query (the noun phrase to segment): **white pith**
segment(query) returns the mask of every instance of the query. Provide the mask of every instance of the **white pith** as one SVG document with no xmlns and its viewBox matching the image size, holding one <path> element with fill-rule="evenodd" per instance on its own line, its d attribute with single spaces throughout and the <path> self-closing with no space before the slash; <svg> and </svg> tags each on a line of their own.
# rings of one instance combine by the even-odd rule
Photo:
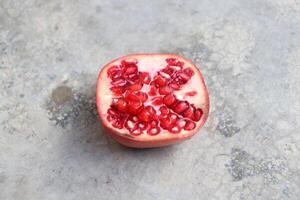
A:
<svg viewBox="0 0 300 200">
<path fill-rule="evenodd" d="M 110 107 L 113 98 L 117 98 L 112 93 L 110 89 L 111 85 L 110 83 L 111 81 L 107 76 L 107 71 L 111 66 L 115 65 L 119 65 L 122 60 L 131 58 L 135 58 L 139 61 L 137 65 L 140 72 L 147 72 L 151 75 L 151 81 L 158 71 L 159 71 L 167 66 L 166 58 L 173 58 L 175 55 L 166 55 L 150 54 L 148 55 L 133 55 L 129 57 L 124 57 L 114 61 L 115 62 L 110 63 L 103 68 L 101 72 L 101 78 L 98 79 L 97 88 L 98 110 L 103 122 L 108 128 L 113 130 L 118 134 L 122 136 L 126 137 L 130 136 L 131 139 L 143 141 L 144 140 L 161 140 L 166 139 L 187 137 L 193 134 L 197 131 L 199 126 L 201 126 L 204 119 L 204 115 L 207 115 L 208 109 L 207 107 L 208 103 L 208 98 L 206 92 L 207 92 L 200 73 L 196 67 L 189 61 L 181 57 L 175 56 L 179 61 L 183 61 L 185 64 L 183 68 L 189 67 L 192 68 L 195 73 L 195 75 L 178 91 L 173 92 L 179 100 L 187 100 L 190 104 L 194 104 L 197 108 L 201 108 L 204 110 L 204 114 L 200 121 L 196 122 L 196 126 L 194 130 L 188 131 L 183 130 L 178 134 L 173 134 L 168 131 L 161 128 L 161 132 L 157 135 L 153 136 L 147 134 L 145 130 L 142 135 L 136 136 L 130 135 L 129 131 L 125 127 L 121 129 L 114 128 L 111 123 L 106 120 L 107 115 L 107 111 Z M 147 94 L 149 90 L 149 85 L 145 84 L 141 90 Z M 191 92 L 195 90 L 197 94 L 194 96 L 190 96 L 184 95 L 188 92 Z M 148 100 L 144 105 L 150 105 L 152 97 L 148 96 Z M 154 107 L 157 111 L 159 107 Z M 181 118 L 183 117 L 179 115 Z"/>
</svg>

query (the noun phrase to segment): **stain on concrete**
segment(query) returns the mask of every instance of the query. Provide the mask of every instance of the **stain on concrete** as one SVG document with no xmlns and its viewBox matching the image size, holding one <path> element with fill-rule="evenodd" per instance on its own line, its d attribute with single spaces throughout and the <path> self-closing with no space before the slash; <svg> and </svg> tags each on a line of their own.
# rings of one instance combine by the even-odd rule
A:
<svg viewBox="0 0 300 200">
<path fill-rule="evenodd" d="M 230 162 L 227 166 L 229 172 L 233 178 L 234 181 L 239 181 L 247 177 L 257 176 L 258 175 L 262 175 L 264 182 L 269 183 L 275 183 L 278 181 L 276 175 L 276 174 L 280 174 L 280 175 L 284 174 L 287 170 L 287 165 L 286 161 L 280 158 L 273 158 L 263 159 L 255 157 L 249 154 L 249 153 L 242 149 L 237 148 L 233 148 L 231 152 L 231 158 Z"/>
<path fill-rule="evenodd" d="M 57 106 L 58 104 L 58 106 L 63 104 L 71 100 L 73 96 L 73 93 L 71 88 L 67 86 L 63 85 L 61 86 L 59 86 L 53 90 L 52 95 L 52 100 Z"/>
<path fill-rule="evenodd" d="M 217 125 L 216 129 L 219 133 L 225 137 L 231 137 L 240 132 L 240 128 L 235 125 L 236 122 L 233 120 L 232 116 L 223 113 L 223 114 L 220 115 L 218 124 Z"/>
<path fill-rule="evenodd" d="M 95 96 L 85 94 L 81 92 L 74 90 L 68 86 L 64 85 L 60 85 L 53 90 L 48 101 L 47 102 L 48 118 L 56 124 L 64 128 L 69 124 L 73 126 L 87 127 L 88 125 L 92 124 L 96 121 L 97 117 L 97 111 L 95 101 Z"/>
</svg>

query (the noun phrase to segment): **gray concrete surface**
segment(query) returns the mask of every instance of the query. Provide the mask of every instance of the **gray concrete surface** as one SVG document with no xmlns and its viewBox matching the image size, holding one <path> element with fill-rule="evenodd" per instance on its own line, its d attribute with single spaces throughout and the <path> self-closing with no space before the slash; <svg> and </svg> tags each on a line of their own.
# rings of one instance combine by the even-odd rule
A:
<svg viewBox="0 0 300 200">
<path fill-rule="evenodd" d="M 0 188 L 0 200 L 11 200 L 104 199 L 183 200 L 187 199 L 208 200 L 238 199 L 260 200 L 299 199 L 300 193 L 300 8 L 300 0 L 192 0 L 188 1 L 146 0 L 95 0 L 91 1 L 67 0 L 0 0 Z M 167 148 L 148 150 L 135 150 L 124 148 L 105 136 L 98 122 L 95 107 L 95 83 L 98 71 L 107 62 L 122 55 L 143 52 L 166 52 L 184 55 L 197 63 L 204 75 L 211 96 L 211 112 L 209 120 L 200 133 L 187 142 Z"/>
</svg>

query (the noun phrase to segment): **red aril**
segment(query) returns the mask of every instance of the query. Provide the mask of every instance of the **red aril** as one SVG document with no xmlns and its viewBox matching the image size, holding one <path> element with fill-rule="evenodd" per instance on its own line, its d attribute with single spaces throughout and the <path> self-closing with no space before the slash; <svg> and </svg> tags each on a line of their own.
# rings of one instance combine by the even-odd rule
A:
<svg viewBox="0 0 300 200">
<path fill-rule="evenodd" d="M 115 101 L 117 102 L 113 102 L 112 106 L 115 106 L 116 109 L 122 112 L 126 112 L 127 110 L 127 103 L 125 99 L 124 98 L 120 98 Z"/>
<path fill-rule="evenodd" d="M 163 102 L 167 107 L 171 107 L 174 103 L 176 103 L 177 100 L 175 95 L 173 94 L 169 94 L 163 97 Z"/>
<path fill-rule="evenodd" d="M 157 96 L 157 97 L 152 98 L 152 105 L 157 106 L 162 105 L 163 101 L 163 98 L 161 96 Z"/>
<path fill-rule="evenodd" d="M 162 86 L 164 87 L 160 87 L 159 90 L 159 94 L 162 95 L 167 95 L 172 93 L 173 91 L 173 90 L 171 87 L 167 86 Z"/>
<path fill-rule="evenodd" d="M 166 85 L 167 81 L 167 79 L 159 74 L 154 77 L 154 82 L 157 87 L 164 86 Z"/>
<path fill-rule="evenodd" d="M 188 120 L 187 120 L 184 127 L 185 130 L 193 130 L 196 126 L 195 122 Z"/>
<path fill-rule="evenodd" d="M 190 105 L 189 104 L 187 101 L 181 101 L 179 102 L 175 105 L 173 110 L 178 114 L 181 114 L 182 113 L 189 108 Z"/>
<path fill-rule="evenodd" d="M 209 111 L 209 99 L 207 90 L 202 76 L 198 68 L 190 61 L 177 55 L 169 54 L 141 54 L 139 55 L 131 55 L 122 57 L 111 62 L 104 66 L 99 75 L 97 83 L 97 107 L 99 115 L 103 125 L 112 137 L 122 144 L 130 147 L 141 148 L 148 148 L 164 146 L 177 143 L 184 140 L 192 137 L 203 125 L 207 119 Z"/>
<path fill-rule="evenodd" d="M 137 115 L 140 110 L 144 108 L 143 107 L 141 101 L 128 101 L 127 106 L 127 111 L 126 113 L 133 115 Z"/>
<path fill-rule="evenodd" d="M 150 73 L 145 72 L 141 72 L 143 73 L 140 73 L 140 77 L 141 83 L 145 84 L 149 84 L 151 80 L 151 78 L 149 74 Z"/>
</svg>

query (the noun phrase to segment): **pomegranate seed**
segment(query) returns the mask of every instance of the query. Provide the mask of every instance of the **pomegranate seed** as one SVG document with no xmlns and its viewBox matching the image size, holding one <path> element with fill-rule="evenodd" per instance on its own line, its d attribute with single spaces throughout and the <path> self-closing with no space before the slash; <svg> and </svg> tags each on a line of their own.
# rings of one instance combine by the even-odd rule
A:
<svg viewBox="0 0 300 200">
<path fill-rule="evenodd" d="M 203 110 L 199 108 L 195 111 L 194 116 L 194 121 L 199 121 L 201 119 L 203 112 Z"/>
<path fill-rule="evenodd" d="M 168 116 L 171 122 L 171 124 L 175 124 L 177 122 L 178 118 L 176 114 L 172 113 L 171 112 Z"/>
<path fill-rule="evenodd" d="M 171 127 L 172 123 L 171 119 L 169 118 L 162 118 L 164 119 L 160 119 L 160 126 L 164 129 L 169 129 Z"/>
<path fill-rule="evenodd" d="M 143 102 L 147 101 L 148 97 L 148 95 L 146 93 L 142 92 L 137 92 L 137 95 L 142 102 Z"/>
<path fill-rule="evenodd" d="M 154 109 L 150 106 L 148 106 L 144 108 L 138 113 L 138 119 L 141 121 L 148 122 L 152 119 L 155 118 L 156 114 Z"/>
<path fill-rule="evenodd" d="M 134 122 L 138 122 L 138 117 L 134 115 L 132 117 L 132 115 L 128 118 Z"/>
<path fill-rule="evenodd" d="M 120 118 L 118 111 L 113 108 L 109 108 L 108 111 L 108 115 L 107 117 L 108 121 L 111 121 L 109 122 L 117 120 Z"/>
<path fill-rule="evenodd" d="M 183 117 L 190 118 L 188 119 L 193 119 L 195 109 L 191 106 L 190 106 L 187 108 L 188 109 L 183 112 Z"/>
<path fill-rule="evenodd" d="M 180 114 L 186 110 L 188 109 L 189 105 L 190 104 L 186 101 L 181 101 L 179 102 L 175 105 L 173 110 L 177 113 Z"/>
<path fill-rule="evenodd" d="M 159 75 L 158 75 L 154 77 L 154 81 L 158 88 L 160 86 L 165 86 L 167 82 L 167 80 L 163 77 Z"/>
<path fill-rule="evenodd" d="M 178 71 L 182 69 L 182 67 L 181 66 L 169 65 L 168 67 L 174 70 L 174 71 Z"/>
<path fill-rule="evenodd" d="M 138 122 L 138 117 L 135 115 L 129 115 L 128 120 L 135 122 Z"/>
<path fill-rule="evenodd" d="M 132 91 L 134 92 L 129 92 L 125 94 L 125 99 L 128 101 L 139 101 L 143 102 L 147 101 L 148 97 L 149 96 L 145 93 L 140 91 Z"/>
<path fill-rule="evenodd" d="M 124 72 L 123 72 L 125 76 L 128 75 L 135 74 L 138 70 L 137 66 L 135 65 L 131 65 L 131 66 L 124 68 Z"/>
<path fill-rule="evenodd" d="M 143 71 L 140 75 L 140 79 L 142 83 L 147 84 L 149 84 L 151 80 L 151 78 L 149 74 L 150 73 L 144 72 Z"/>
<path fill-rule="evenodd" d="M 122 76 L 122 72 L 120 71 L 116 71 L 112 72 L 112 74 L 110 76 L 111 80 L 115 81 L 116 80 L 120 79 Z"/>
<path fill-rule="evenodd" d="M 158 125 L 158 121 L 154 120 L 152 120 L 149 124 L 150 128 L 153 127 L 159 126 Z"/>
<path fill-rule="evenodd" d="M 162 71 L 158 73 L 163 77 L 167 79 L 170 79 L 171 78 L 170 75 Z"/>
<path fill-rule="evenodd" d="M 175 58 L 167 58 L 165 61 L 169 64 L 173 64 L 177 62 L 177 59 Z"/>
<path fill-rule="evenodd" d="M 160 107 L 161 116 L 162 115 L 167 115 L 169 112 L 168 108 L 164 106 Z"/>
<path fill-rule="evenodd" d="M 176 134 L 180 133 L 181 129 L 181 127 L 180 126 L 176 124 L 177 125 L 172 126 L 169 130 L 171 133 Z"/>
<path fill-rule="evenodd" d="M 171 94 L 167 95 L 163 98 L 163 100 L 164 104 L 169 107 L 173 105 L 176 101 L 176 99 L 175 95 Z"/>
<path fill-rule="evenodd" d="M 127 68 L 129 68 L 133 66 L 137 67 L 136 63 L 137 65 L 137 60 L 132 59 L 128 60 L 130 59 L 126 60 L 122 60 L 120 64 L 120 67 L 123 72 L 125 72 Z"/>
<path fill-rule="evenodd" d="M 115 117 L 111 115 L 107 115 L 107 120 L 110 122 L 115 120 Z"/>
<path fill-rule="evenodd" d="M 128 82 L 131 84 L 139 84 L 140 82 L 139 75 L 137 74 L 132 74 L 126 77 Z"/>
<path fill-rule="evenodd" d="M 123 121 L 119 120 L 115 120 L 117 121 L 112 122 L 113 127 L 120 129 L 121 129 L 125 126 L 124 125 Z"/>
<path fill-rule="evenodd" d="M 111 78 L 112 74 L 113 74 L 120 70 L 121 69 L 117 66 L 114 66 L 110 67 L 107 71 L 107 76 Z"/>
<path fill-rule="evenodd" d="M 172 76 L 173 75 L 175 70 L 171 68 L 167 67 L 165 68 L 161 71 L 169 75 L 170 76 Z"/>
<path fill-rule="evenodd" d="M 179 61 L 178 63 L 177 61 L 177 65 L 183 67 L 184 66 L 184 62 Z"/>
<path fill-rule="evenodd" d="M 196 126 L 195 122 L 188 120 L 186 120 L 186 123 L 184 127 L 184 130 L 193 130 Z"/>
<path fill-rule="evenodd" d="M 148 124 L 147 122 L 139 122 L 135 125 L 135 129 L 139 128 L 141 130 L 145 130 L 147 128 Z"/>
<path fill-rule="evenodd" d="M 191 77 L 184 73 L 185 72 L 180 72 L 179 74 L 178 72 L 178 77 L 180 81 L 184 84 L 188 82 L 189 81 Z"/>
<path fill-rule="evenodd" d="M 165 60 L 167 61 L 166 62 L 170 65 L 178 66 L 183 67 L 184 63 L 180 61 L 177 60 L 179 59 L 173 58 L 169 58 Z"/>
<path fill-rule="evenodd" d="M 182 119 L 180 119 L 180 121 L 179 119 L 177 123 L 178 125 L 178 126 L 182 128 L 186 125 L 186 121 Z"/>
<path fill-rule="evenodd" d="M 163 101 L 163 98 L 160 96 L 152 98 L 152 104 L 157 106 L 162 105 Z"/>
<path fill-rule="evenodd" d="M 151 96 L 156 96 L 157 94 L 157 88 L 153 85 L 151 86 L 150 87 L 150 91 L 147 93 Z"/>
<path fill-rule="evenodd" d="M 180 90 L 180 85 L 176 83 L 170 83 L 169 86 L 170 87 L 175 90 Z"/>
<path fill-rule="evenodd" d="M 127 104 L 127 112 L 131 114 L 138 114 L 139 109 L 142 107 L 142 103 L 139 101 L 129 101 Z"/>
<path fill-rule="evenodd" d="M 148 99 L 148 95 L 146 93 L 139 91 L 133 91 L 131 92 L 126 92 L 125 95 L 125 100 L 128 101 L 139 101 L 144 102 Z"/>
<path fill-rule="evenodd" d="M 164 87 L 159 88 L 159 93 L 162 95 L 167 95 L 173 92 L 173 89 L 171 87 L 167 86 L 162 86 Z"/>
<path fill-rule="evenodd" d="M 133 121 L 128 119 L 125 123 L 125 127 L 130 131 L 132 131 L 133 130 L 135 126 L 135 122 L 133 122 Z"/>
<path fill-rule="evenodd" d="M 109 108 L 108 111 L 107 111 L 109 115 L 118 115 L 118 113 L 115 109 Z"/>
<path fill-rule="evenodd" d="M 158 127 L 151 127 L 151 128 L 147 130 L 147 132 L 148 134 L 153 136 L 159 134 L 160 132 L 160 128 Z"/>
<path fill-rule="evenodd" d="M 118 95 L 118 96 L 123 94 L 125 90 L 124 91 L 124 87 L 116 86 L 111 87 L 110 90 L 115 94 L 113 95 Z"/>
<path fill-rule="evenodd" d="M 130 131 L 130 135 L 131 134 L 135 136 L 138 136 L 142 134 L 142 130 L 138 128 L 137 128 L 132 131 Z"/>
<path fill-rule="evenodd" d="M 184 73 L 190 77 L 191 77 L 195 74 L 193 70 L 189 67 L 184 69 Z"/>
<path fill-rule="evenodd" d="M 141 90 L 142 88 L 142 84 L 137 83 L 135 84 L 131 85 L 127 88 L 130 90 L 133 91 Z"/>
<path fill-rule="evenodd" d="M 115 105 L 118 110 L 122 112 L 126 112 L 127 108 L 127 102 L 123 99 L 125 98 L 119 98 L 116 103 Z"/>
<path fill-rule="evenodd" d="M 118 79 L 111 82 L 111 84 L 115 86 L 124 86 L 126 84 L 126 80 L 122 79 Z"/>
<path fill-rule="evenodd" d="M 130 91 L 127 91 L 125 94 L 125 100 L 129 102 L 130 101 L 139 101 L 139 99 L 135 93 Z"/>
<path fill-rule="evenodd" d="M 157 119 L 156 110 L 151 106 L 146 106 L 146 110 L 148 110 L 148 111 L 152 116 L 153 119 Z"/>
</svg>

